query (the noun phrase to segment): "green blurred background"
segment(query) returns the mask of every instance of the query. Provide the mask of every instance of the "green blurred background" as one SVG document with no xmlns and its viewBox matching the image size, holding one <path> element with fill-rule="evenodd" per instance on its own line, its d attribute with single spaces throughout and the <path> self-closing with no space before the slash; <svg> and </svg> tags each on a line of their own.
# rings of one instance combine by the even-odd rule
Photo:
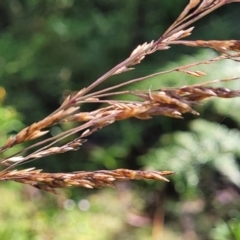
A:
<svg viewBox="0 0 240 240">
<path fill-rule="evenodd" d="M 79 151 L 51 157 L 33 162 L 22 167 L 36 166 L 50 172 L 122 168 L 139 169 L 172 170 L 178 173 L 166 184 L 155 182 L 130 182 L 118 184 L 116 189 L 89 190 L 79 189 L 69 189 L 56 195 L 41 192 L 31 187 L 13 183 L 2 183 L 0 187 L 1 204 L 0 211 L 0 239 L 87 239 L 102 240 L 119 239 L 134 240 L 157 239 L 172 240 L 185 239 L 189 240 L 212 239 L 216 240 L 233 239 L 240 239 L 240 203 L 239 199 L 240 189 L 240 129 L 240 99 L 223 100 L 218 99 L 209 101 L 199 107 L 200 117 L 186 115 L 184 120 L 178 120 L 165 117 L 159 117 L 146 121 L 134 119 L 116 123 L 92 135 Z M 86 86 L 129 55 L 138 44 L 158 38 L 176 18 L 188 1 L 158 0 L 133 0 L 129 1 L 99 0 L 90 1 L 58 0 L 41 1 L 37 0 L 11 0 L 0 2 L 0 143 L 3 144 L 7 137 L 16 133 L 25 126 L 46 116 L 56 109 L 69 92 L 78 90 Z M 133 78 L 176 66 L 213 57 L 217 54 L 212 51 L 173 46 L 170 50 L 156 53 L 148 58 L 134 71 L 114 77 L 99 87 L 103 88 Z M 239 39 L 240 8 L 238 4 L 231 4 L 220 9 L 195 24 L 196 29 L 190 39 Z M 160 88 L 170 86 L 177 86 L 230 76 L 240 76 L 239 63 L 225 61 L 217 64 L 196 68 L 207 72 L 208 76 L 198 79 L 182 74 L 174 74 L 158 77 L 130 87 L 136 89 Z M 229 88 L 240 89 L 240 81 L 221 84 Z M 64 125 L 51 129 L 51 135 L 59 133 L 66 127 Z M 82 106 L 85 111 L 99 106 Z M 18 150 L 25 146 L 17 146 Z"/>
</svg>

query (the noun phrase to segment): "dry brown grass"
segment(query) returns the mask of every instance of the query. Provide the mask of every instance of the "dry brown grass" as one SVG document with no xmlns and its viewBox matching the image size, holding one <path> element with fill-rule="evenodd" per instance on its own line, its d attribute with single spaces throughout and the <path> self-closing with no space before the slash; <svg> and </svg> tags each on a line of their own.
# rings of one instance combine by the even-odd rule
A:
<svg viewBox="0 0 240 240">
<path fill-rule="evenodd" d="M 0 176 L 2 181 L 10 180 L 30 185 L 46 191 L 56 192 L 54 190 L 55 188 L 78 187 L 92 188 L 107 187 L 105 186 L 112 187 L 116 181 L 131 180 L 140 180 L 145 179 L 158 180 L 169 181 L 163 176 L 168 176 L 174 173 L 171 171 L 138 171 L 123 169 L 118 169 L 110 171 L 105 170 L 101 170 L 92 172 L 85 172 L 85 171 L 69 173 L 42 173 L 41 170 L 36 170 L 33 168 L 29 169 L 21 170 L 15 170 L 2 172 Z"/>
<path fill-rule="evenodd" d="M 177 19 L 165 32 L 158 40 L 140 45 L 132 52 L 128 58 L 110 70 L 86 88 L 82 89 L 72 96 L 68 96 L 59 108 L 54 112 L 42 120 L 27 127 L 14 136 L 8 139 L 6 143 L 0 148 L 0 153 L 6 152 L 9 149 L 18 144 L 35 139 L 47 134 L 51 126 L 66 122 L 78 122 L 79 126 L 72 128 L 53 137 L 49 137 L 34 144 L 20 152 L 2 159 L 1 164 L 6 167 L 0 173 L 0 181 L 15 181 L 31 185 L 47 191 L 52 191 L 56 188 L 74 186 L 90 188 L 108 186 L 112 186 L 116 181 L 133 179 L 138 180 L 142 179 L 163 180 L 168 180 L 164 177 L 173 173 L 170 171 L 135 171 L 124 169 L 111 170 L 107 171 L 60 173 L 43 173 L 39 170 L 34 169 L 16 170 L 15 168 L 23 163 L 48 156 L 54 154 L 58 154 L 78 150 L 81 145 L 86 141 L 86 138 L 94 132 L 117 121 L 134 117 L 140 119 L 149 119 L 156 115 L 163 115 L 176 118 L 181 118 L 184 113 L 198 114 L 193 108 L 201 101 L 212 97 L 225 98 L 231 98 L 240 96 L 240 91 L 208 86 L 211 83 L 234 80 L 239 77 L 230 77 L 227 79 L 214 80 L 206 83 L 180 87 L 157 90 L 149 89 L 145 91 L 115 91 L 115 89 L 137 82 L 146 80 L 153 76 L 165 74 L 172 72 L 181 72 L 196 77 L 200 77 L 207 74 L 203 72 L 190 70 L 191 67 L 203 64 L 210 64 L 225 59 L 229 59 L 235 61 L 239 61 L 240 53 L 240 42 L 235 40 L 218 41 L 214 40 L 206 41 L 202 40 L 190 41 L 181 40 L 190 35 L 194 28 L 190 27 L 194 22 L 220 7 L 226 4 L 234 2 L 240 2 L 240 0 L 191 0 Z M 205 47 L 214 49 L 221 54 L 216 58 L 186 65 L 177 67 L 169 70 L 130 80 L 114 86 L 99 91 L 93 92 L 94 88 L 114 75 L 133 70 L 133 66 L 140 63 L 146 56 L 155 52 L 169 49 L 172 44 L 178 44 L 193 47 Z M 80 107 L 84 104 L 89 104 L 94 102 L 105 103 L 106 106 L 90 112 L 81 112 Z M 117 95 L 134 95 L 137 99 L 133 101 L 108 100 L 110 97 Z M 60 140 L 78 134 L 76 139 L 62 146 L 59 145 Z"/>
</svg>

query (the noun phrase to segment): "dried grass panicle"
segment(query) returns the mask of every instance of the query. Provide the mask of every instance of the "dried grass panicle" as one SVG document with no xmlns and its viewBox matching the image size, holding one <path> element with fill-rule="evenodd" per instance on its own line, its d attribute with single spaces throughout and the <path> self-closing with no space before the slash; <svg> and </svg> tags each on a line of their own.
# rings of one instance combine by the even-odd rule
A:
<svg viewBox="0 0 240 240">
<path fill-rule="evenodd" d="M 159 39 L 159 41 L 181 30 L 186 28 L 190 25 L 217 9 L 227 4 L 235 2 L 240 2 L 240 0 L 190 0 L 188 4 L 176 20 L 165 32 Z"/>
<path fill-rule="evenodd" d="M 13 164 L 18 165 L 33 159 L 39 159 L 50 155 L 64 153 L 68 151 L 73 151 L 78 150 L 87 137 L 100 128 L 121 120 L 134 117 L 140 119 L 149 119 L 154 116 L 158 115 L 162 115 L 177 118 L 182 118 L 182 114 L 189 113 L 196 115 L 199 114 L 192 108 L 203 100 L 212 97 L 228 98 L 239 97 L 240 91 L 232 90 L 225 88 L 217 88 L 205 86 L 205 83 L 197 85 L 187 86 L 179 88 L 175 88 L 150 91 L 129 91 L 129 94 L 135 95 L 144 100 L 145 101 L 123 102 L 105 101 L 109 106 L 90 112 L 82 112 L 74 114 L 63 121 L 88 122 L 91 128 L 87 129 L 77 138 L 71 142 L 59 147 L 45 147 L 30 154 L 25 156 L 13 156 L 2 160 L 2 164 L 9 165 Z"/>
<path fill-rule="evenodd" d="M 0 174 L 1 181 L 5 181 L 9 180 L 31 185 L 40 189 L 54 192 L 54 189 L 59 188 L 74 187 L 96 188 L 110 186 L 114 186 L 115 182 L 119 181 L 134 180 L 144 180 L 142 179 L 169 181 L 165 177 L 174 173 L 171 171 L 137 171 L 125 169 L 118 169 L 110 171 L 106 170 L 102 170 L 93 172 L 89 172 L 81 171 L 83 172 L 63 173 L 42 173 L 41 170 L 30 168 L 31 169 L 20 170 L 16 170 L 4 172 Z"/>
<path fill-rule="evenodd" d="M 6 159 L 1 162 L 2 164 L 9 165 L 12 163 L 22 163 L 31 159 L 37 159 L 45 157 L 51 155 L 59 154 L 68 152 L 69 151 L 77 151 L 80 147 L 86 140 L 77 138 L 70 142 L 62 146 L 58 147 L 51 147 L 45 150 L 37 151 L 30 154 L 25 157 L 21 156 L 13 157 L 15 156 Z"/>
<path fill-rule="evenodd" d="M 113 90 L 141 81 L 145 81 L 154 76 L 158 76 L 172 72 L 178 72 L 189 75 L 193 77 L 201 77 L 206 75 L 206 73 L 198 70 L 192 70 L 189 68 L 203 64 L 209 64 L 226 59 L 239 61 L 240 53 L 240 42 L 237 40 L 231 40 L 219 41 L 213 40 L 207 41 L 203 40 L 189 41 L 182 39 L 190 35 L 194 28 L 192 24 L 201 18 L 218 8 L 226 4 L 234 2 L 240 2 L 240 0 L 191 0 L 177 19 L 157 40 L 142 44 L 136 47 L 132 52 L 129 57 L 111 69 L 87 87 L 80 90 L 74 95 L 67 97 L 60 107 L 46 118 L 27 127 L 21 131 L 15 136 L 9 138 L 6 142 L 0 149 L 0 153 L 6 152 L 10 148 L 17 144 L 32 140 L 40 137 L 46 135 L 51 127 L 56 124 L 74 121 L 80 124 L 53 137 L 47 137 L 28 147 L 10 156 L 0 159 L 1 164 L 6 167 L 0 173 L 0 181 L 15 181 L 31 185 L 39 188 L 43 190 L 52 191 L 56 188 L 74 186 L 90 188 L 97 187 L 112 186 L 115 181 L 135 179 L 138 180 L 144 179 L 163 180 L 167 181 L 166 176 L 174 173 L 170 171 L 135 171 L 124 169 L 120 169 L 109 171 L 81 172 L 65 173 L 44 173 L 37 169 L 13 170 L 18 166 L 29 161 L 46 157 L 53 154 L 58 154 L 78 150 L 87 137 L 96 131 L 115 122 L 129 118 L 149 119 L 156 115 L 163 115 L 176 118 L 182 118 L 182 114 L 189 113 L 197 115 L 199 114 L 192 108 L 202 100 L 212 97 L 227 98 L 239 97 L 240 91 L 208 86 L 208 84 L 217 82 L 234 80 L 238 77 L 234 77 L 215 81 L 176 88 L 162 89 L 154 90 L 150 89 L 143 91 L 126 91 L 113 92 Z M 168 50 L 172 44 L 178 44 L 185 45 L 189 47 L 206 47 L 214 49 L 222 55 L 212 59 L 177 67 L 172 69 L 156 73 L 136 79 L 132 79 L 105 89 L 91 92 L 94 88 L 114 75 L 122 73 L 134 69 L 133 66 L 140 64 L 147 55 L 152 54 L 157 51 Z M 92 102 L 104 103 L 105 106 L 90 112 L 83 112 L 79 111 L 81 105 L 94 103 Z M 111 96 L 120 95 L 134 95 L 137 101 L 127 101 L 111 100 Z M 61 146 L 59 146 L 60 141 L 70 136 L 75 136 L 76 139 Z"/>
<path fill-rule="evenodd" d="M 5 145 L 0 148 L 0 153 L 5 151 L 6 149 L 10 148 L 15 145 L 20 143 L 38 138 L 48 133 L 50 131 L 46 130 L 43 130 L 53 125 L 58 123 L 62 120 L 69 115 L 73 114 L 75 112 L 80 108 L 78 107 L 70 107 L 67 109 L 59 111 L 54 114 L 49 116 L 38 122 L 34 123 L 20 131 L 16 136 L 12 137 L 11 136 L 5 144 Z"/>
<path fill-rule="evenodd" d="M 189 41 L 180 40 L 176 41 L 172 41 L 171 44 L 180 44 L 192 47 L 200 47 L 211 48 L 221 53 L 234 57 L 240 56 L 240 41 L 238 40 L 227 40 L 221 41 L 211 40 L 207 41 L 203 40 Z"/>
</svg>

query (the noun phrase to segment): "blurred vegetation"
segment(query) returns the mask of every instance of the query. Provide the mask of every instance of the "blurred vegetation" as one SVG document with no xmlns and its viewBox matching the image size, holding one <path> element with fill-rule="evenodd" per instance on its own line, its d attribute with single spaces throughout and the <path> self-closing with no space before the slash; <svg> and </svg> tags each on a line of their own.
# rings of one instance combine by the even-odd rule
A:
<svg viewBox="0 0 240 240">
<path fill-rule="evenodd" d="M 34 162 L 24 167 L 35 166 L 50 172 L 123 168 L 142 169 L 140 168 L 169 169 L 177 172 L 169 184 L 147 182 L 120 184 L 116 190 L 87 191 L 76 189 L 54 196 L 49 195 L 28 187 L 13 183 L 9 184 L 2 183 L 0 189 L 2 204 L 0 211 L 1 228 L 0 233 L 1 239 L 143 239 L 156 238 L 162 234 L 162 238 L 167 240 L 174 239 L 240 239 L 240 204 L 239 200 L 240 186 L 240 152 L 239 148 L 240 132 L 239 99 L 223 100 L 218 99 L 207 102 L 198 108 L 202 117 L 188 116 L 183 120 L 160 117 L 147 121 L 142 121 L 135 119 L 116 123 L 94 134 L 80 151 L 57 156 Z M 188 1 L 152 0 L 113 1 L 99 0 L 92 1 L 56 0 L 46 1 L 34 0 L 9 0 L 0 3 L 0 143 L 27 125 L 42 118 L 52 112 L 69 92 L 81 89 L 127 56 L 137 45 L 158 37 L 175 19 Z M 149 56 L 136 70 L 113 78 L 100 87 L 103 88 L 134 77 L 146 75 L 164 69 L 213 57 L 215 53 L 211 51 L 201 51 L 184 47 L 174 46 L 169 50 Z M 231 4 L 206 17 L 196 24 L 196 30 L 191 38 L 197 39 L 240 39 L 240 34 L 237 30 L 240 20 L 238 5 Z M 154 78 L 149 81 L 133 85 L 133 89 L 162 88 L 172 86 L 178 86 L 230 76 L 239 76 L 240 68 L 236 63 L 225 61 L 216 64 L 196 68 L 206 71 L 208 75 L 200 80 L 178 73 Z M 222 85 L 240 90 L 240 81 L 233 81 Z M 60 131 L 63 126 L 52 129 L 53 135 Z"/>
</svg>

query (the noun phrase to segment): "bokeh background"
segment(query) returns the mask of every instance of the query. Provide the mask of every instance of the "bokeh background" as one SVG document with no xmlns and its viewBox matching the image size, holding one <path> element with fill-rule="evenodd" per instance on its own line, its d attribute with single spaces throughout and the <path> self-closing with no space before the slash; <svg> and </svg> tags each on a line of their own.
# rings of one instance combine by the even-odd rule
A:
<svg viewBox="0 0 240 240">
<path fill-rule="evenodd" d="M 31 187 L 13 183 L 0 183 L 0 239 L 32 239 L 41 240 L 64 239 L 99 240 L 122 239 L 131 240 L 160 239 L 169 240 L 240 239 L 240 147 L 240 99 L 221 100 L 217 99 L 204 102 L 198 109 L 200 117 L 186 115 L 184 120 L 173 119 L 165 117 L 157 117 L 147 121 L 132 119 L 116 123 L 92 135 L 79 151 L 46 158 L 28 164 L 22 167 L 38 167 L 50 172 L 123 168 L 140 169 L 172 170 L 177 172 L 168 184 L 150 181 L 120 183 L 113 189 L 88 190 L 82 189 L 68 189 L 55 195 L 39 191 Z M 86 86 L 129 55 L 138 44 L 158 38 L 176 18 L 188 1 L 152 0 L 145 1 L 141 0 L 122 1 L 110 0 L 79 1 L 69 0 L 9 0 L 0 2 L 0 144 L 24 127 L 46 116 L 56 109 L 68 93 L 78 90 Z M 169 50 L 156 53 L 145 60 L 133 71 L 112 78 L 98 88 L 103 88 L 132 78 L 149 74 L 176 66 L 217 56 L 214 51 L 204 49 L 200 50 L 184 47 L 174 46 Z M 240 4 L 231 4 L 220 9 L 196 23 L 196 29 L 190 39 L 239 39 Z M 217 64 L 198 67 L 207 72 L 207 77 L 198 79 L 182 74 L 165 75 L 130 87 L 134 89 L 144 89 L 177 86 L 232 76 L 240 76 L 239 63 L 224 61 Z M 240 89 L 240 81 L 220 84 L 235 89 Z M 63 125 L 51 128 L 51 135 L 57 134 L 67 127 Z M 82 106 L 85 111 L 99 106 Z M 25 146 L 18 146 L 19 150 Z"/>
</svg>

